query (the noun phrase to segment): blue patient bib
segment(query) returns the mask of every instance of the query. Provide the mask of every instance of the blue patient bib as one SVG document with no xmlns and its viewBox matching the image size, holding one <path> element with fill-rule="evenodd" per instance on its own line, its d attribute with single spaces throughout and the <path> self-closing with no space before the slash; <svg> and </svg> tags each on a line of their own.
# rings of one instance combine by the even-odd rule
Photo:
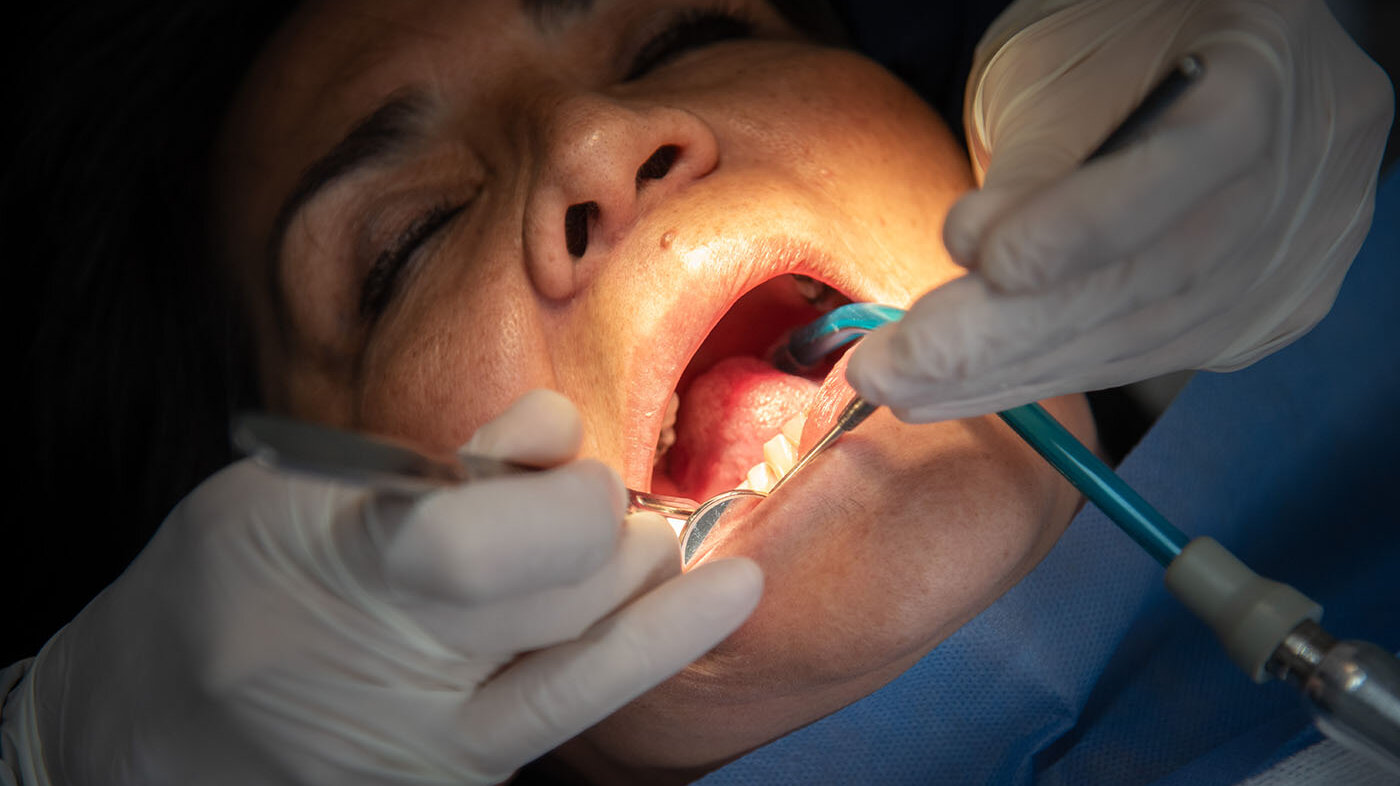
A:
<svg viewBox="0 0 1400 786">
<path fill-rule="evenodd" d="M 1161 569 L 1095 508 L 1084 509 L 1045 560 L 1023 581 L 898 679 L 870 696 L 708 775 L 703 784 L 843 783 L 898 784 L 1233 784 L 1319 739 L 1293 690 L 1277 683 L 1256 686 L 1230 663 L 1208 630 L 1163 589 Z M 1330 314 L 1309 335 L 1249 368 L 1229 374 L 1198 374 L 1119 468 L 1122 476 L 1189 536 L 1212 535 L 1260 574 L 1293 585 L 1325 606 L 1324 625 L 1337 637 L 1367 639 L 1393 651 L 1400 647 L 1400 514 L 1396 513 L 1400 460 L 1400 178 L 1393 173 L 1382 182 L 1371 232 Z"/>
</svg>

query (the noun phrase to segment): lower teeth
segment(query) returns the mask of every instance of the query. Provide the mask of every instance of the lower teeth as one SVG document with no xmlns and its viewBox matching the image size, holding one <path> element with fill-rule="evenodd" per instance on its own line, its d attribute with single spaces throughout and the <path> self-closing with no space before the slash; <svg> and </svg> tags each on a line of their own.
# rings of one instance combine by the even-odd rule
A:
<svg viewBox="0 0 1400 786">
<path fill-rule="evenodd" d="M 766 493 L 794 466 L 798 457 L 798 447 L 802 430 L 805 424 L 805 414 L 798 414 L 782 425 L 781 432 L 764 444 L 764 461 L 750 469 L 744 482 L 739 485 L 739 489 L 752 490 Z"/>
<path fill-rule="evenodd" d="M 798 449 L 806 415 L 799 413 L 782 425 L 779 432 L 763 445 L 764 460 L 750 468 L 745 479 L 736 488 L 767 493 L 795 464 L 798 458 Z M 679 402 L 678 394 L 673 393 L 666 410 L 658 439 L 653 465 L 658 466 L 676 441 L 675 425 Z"/>
<path fill-rule="evenodd" d="M 782 425 L 780 432 L 764 445 L 764 461 L 751 468 L 744 481 L 736 488 L 768 492 L 796 462 L 802 430 L 805 424 L 805 414 L 800 413 Z M 836 305 L 835 300 L 839 293 L 828 285 L 812 277 L 799 274 L 791 274 L 798 295 L 813 306 L 829 310 Z M 679 403 L 679 395 L 673 392 L 667 406 L 658 438 L 652 466 L 659 466 L 677 439 L 675 426 Z"/>
</svg>

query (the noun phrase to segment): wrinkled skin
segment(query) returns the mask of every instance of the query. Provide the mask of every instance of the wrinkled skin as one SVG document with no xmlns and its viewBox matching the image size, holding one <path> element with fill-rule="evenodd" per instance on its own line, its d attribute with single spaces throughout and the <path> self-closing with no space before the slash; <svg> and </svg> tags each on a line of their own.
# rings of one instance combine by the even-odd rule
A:
<svg viewBox="0 0 1400 786">
<path fill-rule="evenodd" d="M 854 53 L 812 44 L 757 0 L 729 4 L 754 21 L 755 36 L 689 48 L 633 79 L 624 79 L 637 52 L 675 17 L 677 3 L 601 1 L 591 10 L 532 17 L 514 1 L 313 2 L 284 27 L 250 73 L 225 125 L 218 162 L 220 251 L 256 326 L 262 387 L 271 407 L 306 418 L 392 435 L 448 451 L 530 387 L 553 387 L 577 402 L 585 421 L 584 455 L 604 460 L 634 489 L 653 485 L 652 458 L 666 402 L 706 335 L 739 296 L 779 274 L 800 273 L 822 280 L 852 299 L 906 305 L 921 293 L 960 274 L 939 243 L 943 215 L 971 181 L 960 149 L 931 111 L 888 73 Z M 756 558 L 766 573 L 765 599 L 749 622 L 715 651 L 567 746 L 562 754 L 600 778 L 634 768 L 707 768 L 835 710 L 887 682 L 1011 586 L 1047 552 L 1077 507 L 1077 495 L 993 417 L 910 427 L 881 412 L 749 517 L 724 523 L 699 559 L 738 553 Z M 304 171 L 388 98 L 420 91 L 426 110 L 400 150 L 328 183 L 291 216 L 278 240 L 279 212 Z M 367 318 L 360 309 L 362 283 L 374 262 L 427 212 L 468 203 L 419 246 L 382 314 Z M 839 366 L 824 383 L 802 439 L 809 447 L 849 395 Z M 1066 397 L 1045 404 L 1087 440 L 1093 429 L 1082 397 Z M 591 202 L 585 251 L 570 254 L 569 207 Z M 677 153 L 662 175 L 638 178 L 638 168 L 667 145 Z"/>
</svg>

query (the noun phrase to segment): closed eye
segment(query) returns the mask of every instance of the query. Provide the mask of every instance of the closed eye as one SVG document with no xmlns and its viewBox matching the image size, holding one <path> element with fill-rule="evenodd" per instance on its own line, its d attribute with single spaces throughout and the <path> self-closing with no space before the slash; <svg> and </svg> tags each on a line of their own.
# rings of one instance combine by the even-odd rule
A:
<svg viewBox="0 0 1400 786">
<path fill-rule="evenodd" d="M 359 302 L 359 313 L 361 320 L 368 324 L 373 324 L 389 306 L 397 292 L 405 270 L 417 257 L 421 248 L 440 230 L 465 209 L 466 204 L 436 207 L 419 216 L 405 229 L 397 235 L 393 242 L 376 257 L 362 284 Z"/>
<path fill-rule="evenodd" d="M 753 37 L 755 24 L 733 13 L 714 9 L 690 9 L 681 13 L 642 47 L 634 57 L 623 81 L 633 81 L 686 52 L 724 41 Z"/>
</svg>

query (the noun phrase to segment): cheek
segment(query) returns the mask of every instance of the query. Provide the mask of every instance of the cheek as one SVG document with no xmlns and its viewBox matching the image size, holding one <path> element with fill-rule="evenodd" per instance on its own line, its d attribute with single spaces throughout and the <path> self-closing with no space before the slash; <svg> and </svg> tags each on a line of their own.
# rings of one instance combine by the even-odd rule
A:
<svg viewBox="0 0 1400 786">
<path fill-rule="evenodd" d="M 813 499 L 821 508 L 801 517 L 810 534 L 801 538 L 774 537 L 757 541 L 751 554 L 765 568 L 767 592 L 758 612 L 725 646 L 731 652 L 765 652 L 767 679 L 799 679 L 818 683 L 837 682 L 879 673 L 886 665 L 923 652 L 963 624 L 1016 581 L 1059 534 L 1059 525 L 1067 519 L 1056 479 L 997 422 L 985 419 L 939 425 L 938 452 L 850 449 L 842 459 L 862 465 L 860 471 L 908 479 L 868 494 L 857 488 L 846 494 Z M 902 468 L 911 462 L 939 464 L 941 470 L 909 478 Z"/>
<path fill-rule="evenodd" d="M 963 273 L 950 261 L 940 241 L 944 216 L 959 196 L 974 186 L 972 176 L 961 148 L 940 118 L 914 93 L 877 64 L 851 53 L 820 50 L 786 63 L 779 76 L 730 91 L 727 104 L 716 104 L 715 111 L 729 113 L 733 122 L 720 126 L 734 136 L 725 147 L 736 165 L 782 169 L 833 216 L 840 216 L 841 235 L 830 238 L 835 247 L 851 245 L 873 289 L 885 302 L 906 303 L 918 295 Z"/>
<path fill-rule="evenodd" d="M 549 364 L 549 348 L 531 292 L 519 276 L 499 275 L 489 281 L 462 271 L 437 270 L 430 280 L 416 283 L 379 325 L 366 355 L 356 389 L 356 426 L 370 431 L 398 436 L 438 450 L 452 450 L 463 444 L 480 425 L 500 413 L 523 392 L 536 387 L 555 387 Z"/>
<path fill-rule="evenodd" d="M 789 520 L 755 520 L 749 538 L 740 534 L 715 550 L 718 555 L 743 554 L 758 560 L 765 573 L 765 593 L 755 614 L 735 633 L 699 661 L 590 732 L 591 739 L 624 755 L 688 764 L 720 759 L 821 717 L 884 685 L 1007 590 L 1043 556 L 1068 522 L 1076 500 L 1066 485 L 994 417 L 931 426 L 922 436 L 937 448 L 885 451 L 874 445 L 829 455 L 826 466 L 834 476 L 853 477 L 869 469 L 898 478 L 871 493 L 862 493 L 879 484 L 819 483 L 820 489 L 845 488 L 838 494 L 800 493 L 784 507 Z M 1081 402 L 1046 402 L 1073 429 L 1087 413 Z M 912 477 L 901 470 L 911 458 L 924 467 Z"/>
<path fill-rule="evenodd" d="M 403 289 L 401 298 L 378 324 L 357 379 L 351 384 L 355 427 L 398 437 L 438 450 L 456 450 L 481 424 L 498 415 L 526 391 L 544 387 L 564 393 L 578 408 L 584 420 L 583 456 L 595 457 L 619 468 L 623 454 L 617 434 L 627 412 L 627 380 L 648 371 L 619 348 L 631 345 L 638 311 L 624 274 L 613 268 L 604 269 L 585 295 L 564 304 L 541 299 L 533 288 L 517 247 L 498 238 L 453 242 L 492 249 L 475 258 L 448 250 Z"/>
</svg>

